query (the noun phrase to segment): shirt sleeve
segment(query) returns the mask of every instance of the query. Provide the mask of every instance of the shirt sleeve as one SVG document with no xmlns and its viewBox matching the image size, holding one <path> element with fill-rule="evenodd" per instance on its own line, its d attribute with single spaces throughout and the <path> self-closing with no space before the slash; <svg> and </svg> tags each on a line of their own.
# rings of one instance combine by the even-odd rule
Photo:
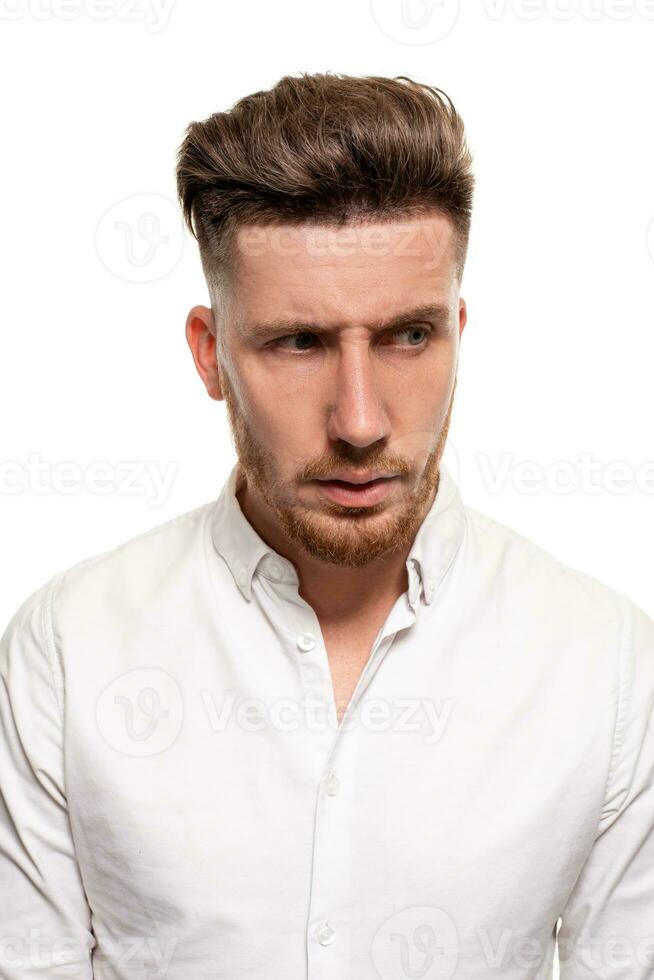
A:
<svg viewBox="0 0 654 980">
<path fill-rule="evenodd" d="M 558 937 L 561 980 L 652 980 L 654 976 L 654 623 L 636 604 L 626 600 L 616 699 L 614 741 L 604 805 L 593 846 L 566 904 Z"/>
<path fill-rule="evenodd" d="M 26 599 L 12 618 L 0 640 L 0 977 L 4 980 L 32 980 L 55 977 L 70 980 L 86 980 L 93 977 L 90 952 L 96 942 L 91 930 L 91 916 L 77 863 L 65 796 L 63 750 L 63 691 L 62 674 L 53 639 L 51 606 L 57 575 Z"/>
</svg>

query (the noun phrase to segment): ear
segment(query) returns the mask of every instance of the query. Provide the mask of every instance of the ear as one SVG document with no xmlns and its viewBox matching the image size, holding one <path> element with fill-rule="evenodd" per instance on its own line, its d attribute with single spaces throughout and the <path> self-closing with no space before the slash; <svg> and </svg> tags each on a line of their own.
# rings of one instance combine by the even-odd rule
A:
<svg viewBox="0 0 654 980">
<path fill-rule="evenodd" d="M 467 322 L 467 308 L 465 300 L 461 298 L 459 301 L 459 336 L 460 338 Z"/>
<path fill-rule="evenodd" d="M 221 384 L 220 371 L 217 361 L 216 344 L 216 327 L 212 310 L 199 304 L 191 309 L 186 319 L 186 338 L 192 354 L 196 368 L 203 382 L 210 397 L 215 400 L 223 400 L 224 397 Z"/>
</svg>

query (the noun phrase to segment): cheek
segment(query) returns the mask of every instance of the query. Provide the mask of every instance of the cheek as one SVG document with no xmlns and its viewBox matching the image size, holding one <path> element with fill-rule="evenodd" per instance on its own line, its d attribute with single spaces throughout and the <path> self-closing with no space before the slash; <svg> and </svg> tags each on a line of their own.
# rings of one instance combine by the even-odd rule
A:
<svg viewBox="0 0 654 980">
<path fill-rule="evenodd" d="M 304 392 L 301 398 L 295 398 L 286 390 L 281 390 L 271 384 L 269 380 L 256 386 L 241 389 L 247 427 L 263 452 L 274 461 L 277 469 L 294 473 L 316 455 L 316 447 L 321 446 L 323 432 L 316 420 L 316 403 L 312 401 L 310 392 Z"/>
<path fill-rule="evenodd" d="M 454 370 L 446 367 L 431 370 L 424 378 L 414 378 L 413 383 L 405 386 L 398 386 L 393 392 L 388 404 L 392 434 L 391 439 L 393 450 L 406 458 L 421 462 L 431 453 L 437 444 L 446 419 L 454 388 Z"/>
</svg>

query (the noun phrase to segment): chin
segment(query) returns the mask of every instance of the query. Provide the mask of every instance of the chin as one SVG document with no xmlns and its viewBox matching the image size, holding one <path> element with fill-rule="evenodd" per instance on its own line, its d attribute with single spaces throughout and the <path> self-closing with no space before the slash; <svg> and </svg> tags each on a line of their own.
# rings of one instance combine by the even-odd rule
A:
<svg viewBox="0 0 654 980">
<path fill-rule="evenodd" d="M 350 508 L 328 502 L 318 510 L 303 508 L 287 510 L 282 518 L 286 533 L 314 556 L 344 567 L 360 567 L 375 559 L 389 556 L 396 550 L 403 547 L 412 540 L 420 519 L 420 509 L 404 498 L 391 504 L 383 502 L 371 508 Z"/>
</svg>

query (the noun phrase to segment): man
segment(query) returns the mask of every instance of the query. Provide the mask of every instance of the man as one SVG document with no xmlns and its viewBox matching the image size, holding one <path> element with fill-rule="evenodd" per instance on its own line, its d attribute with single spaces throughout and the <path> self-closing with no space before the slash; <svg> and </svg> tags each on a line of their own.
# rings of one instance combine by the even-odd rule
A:
<svg viewBox="0 0 654 980">
<path fill-rule="evenodd" d="M 0 780 L 1 977 L 18 978 L 340 978 L 548 978 L 557 944 L 564 980 L 643 980 L 654 976 L 654 624 L 633 602 L 463 503 L 452 475 L 441 464 L 452 408 L 466 308 L 460 289 L 470 223 L 473 177 L 461 119 L 443 92 L 408 80 L 325 75 L 289 77 L 188 128 L 176 171 L 182 207 L 199 246 L 212 304 L 192 308 L 185 327 L 194 362 L 210 397 L 226 403 L 238 458 L 216 500 L 60 573 L 25 601 L 2 637 Z"/>
</svg>

